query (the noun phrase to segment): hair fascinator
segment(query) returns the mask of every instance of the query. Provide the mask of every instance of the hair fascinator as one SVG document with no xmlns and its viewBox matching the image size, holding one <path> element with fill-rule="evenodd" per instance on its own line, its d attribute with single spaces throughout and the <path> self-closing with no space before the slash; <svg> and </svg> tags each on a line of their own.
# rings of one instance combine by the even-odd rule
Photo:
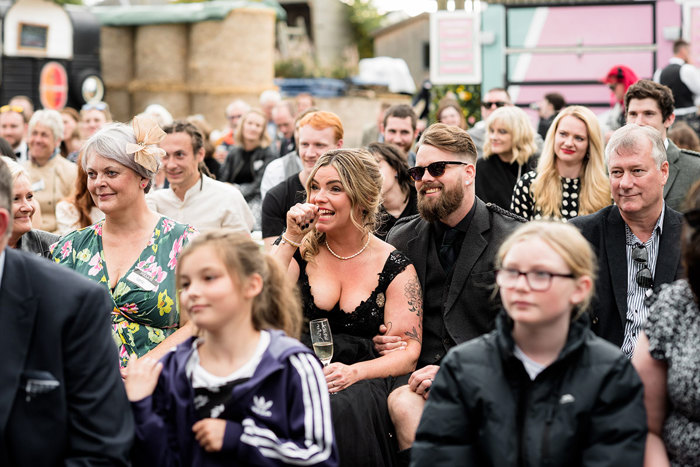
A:
<svg viewBox="0 0 700 467">
<path fill-rule="evenodd" d="M 165 151 L 157 146 L 165 137 L 166 133 L 162 130 L 158 124 L 153 118 L 145 116 L 135 116 L 132 123 L 137 143 L 126 143 L 126 154 L 134 154 L 134 161 L 151 172 L 157 172 L 159 158 L 165 155 Z"/>
</svg>

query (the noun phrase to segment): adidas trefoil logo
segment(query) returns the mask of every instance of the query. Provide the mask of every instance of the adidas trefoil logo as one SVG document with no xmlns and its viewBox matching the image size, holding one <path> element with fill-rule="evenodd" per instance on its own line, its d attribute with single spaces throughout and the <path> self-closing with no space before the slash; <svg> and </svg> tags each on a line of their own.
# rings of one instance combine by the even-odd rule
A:
<svg viewBox="0 0 700 467">
<path fill-rule="evenodd" d="M 253 396 L 253 402 L 252 411 L 260 416 L 269 417 L 272 415 L 269 409 L 274 405 L 272 400 L 268 401 L 267 402 L 263 396 Z"/>
</svg>

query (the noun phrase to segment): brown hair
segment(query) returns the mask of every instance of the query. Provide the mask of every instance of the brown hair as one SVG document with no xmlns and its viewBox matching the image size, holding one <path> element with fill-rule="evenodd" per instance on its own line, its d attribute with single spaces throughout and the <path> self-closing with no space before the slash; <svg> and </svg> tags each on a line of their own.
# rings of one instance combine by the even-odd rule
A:
<svg viewBox="0 0 700 467">
<path fill-rule="evenodd" d="M 383 123 L 384 127 L 386 128 L 388 120 L 391 117 L 402 119 L 409 118 L 411 119 L 411 125 L 413 130 L 415 131 L 417 124 L 417 117 L 415 112 L 412 107 L 406 104 L 397 104 L 388 108 L 385 113 Z"/>
<path fill-rule="evenodd" d="M 697 303 L 700 296 L 700 226 L 694 226 L 689 224 L 687 219 L 684 219 L 683 228 L 683 233 L 681 237 L 681 243 L 682 261 L 687 279 L 690 287 L 694 294 L 696 303 Z M 685 211 L 691 212 L 700 210 L 700 182 L 696 182 L 690 189 L 684 203 Z"/>
<path fill-rule="evenodd" d="M 695 131 L 684 121 L 676 121 L 668 132 L 668 138 L 681 149 L 688 149 L 694 151 L 700 151 L 700 139 Z"/>
<path fill-rule="evenodd" d="M 80 228 L 88 227 L 93 224 L 91 216 L 91 211 L 95 204 L 92 197 L 87 188 L 87 175 L 82 164 L 82 160 L 85 156 L 84 151 L 80 151 L 78 158 L 76 161 L 77 169 L 77 176 L 75 180 L 73 192 L 65 200 L 77 208 L 79 215 L 78 224 Z"/>
<path fill-rule="evenodd" d="M 234 135 L 234 139 L 238 145 L 243 145 L 243 128 L 245 123 L 251 114 L 255 114 L 261 116 L 264 121 L 260 138 L 259 139 L 259 147 L 268 147 L 271 143 L 271 138 L 267 131 L 268 120 L 264 112 L 259 109 L 255 108 L 248 111 L 242 116 Z"/>
<path fill-rule="evenodd" d="M 624 97 L 625 113 L 629 107 L 629 102 L 633 99 L 642 100 L 648 98 L 655 100 L 661 112 L 663 121 L 665 121 L 670 117 L 674 110 L 674 100 L 672 92 L 670 88 L 666 86 L 647 79 L 641 79 L 628 88 Z"/>
<path fill-rule="evenodd" d="M 441 123 L 437 123 L 432 125 L 423 132 L 419 142 L 419 146 L 425 144 L 444 151 L 450 152 L 472 164 L 476 162 L 477 154 L 476 147 L 471 137 L 466 131 L 456 127 L 452 127 Z"/>
<path fill-rule="evenodd" d="M 204 132 L 200 130 L 200 125 L 202 125 L 202 121 L 201 119 L 196 122 L 194 122 L 179 120 L 174 121 L 170 124 L 166 125 L 162 128 L 166 134 L 181 133 L 187 134 L 190 138 L 194 156 L 196 156 L 200 149 L 205 148 L 206 153 L 206 142 L 209 141 L 204 138 Z M 211 178 L 215 178 L 210 172 L 202 160 L 198 165 L 199 172 Z"/>
<path fill-rule="evenodd" d="M 435 115 L 436 115 L 436 119 L 440 122 L 442 112 L 449 108 L 455 109 L 458 113 L 460 117 L 460 122 L 459 127 L 464 130 L 467 130 L 467 125 L 463 110 L 457 101 L 449 99 L 441 101 Z"/>
<path fill-rule="evenodd" d="M 261 248 L 246 233 L 227 230 L 217 230 L 202 234 L 192 240 L 179 255 L 176 277 L 177 289 L 181 289 L 181 266 L 186 258 L 195 254 L 197 250 L 203 247 L 210 247 L 214 249 L 224 265 L 235 287 L 239 287 L 242 280 L 254 274 L 260 274 L 264 285 L 259 294 L 253 299 L 252 310 L 252 322 L 255 330 L 272 329 L 280 329 L 293 338 L 299 338 L 301 332 L 302 316 L 300 301 L 295 287 L 287 277 L 286 273 L 273 257 L 262 252 Z"/>
</svg>

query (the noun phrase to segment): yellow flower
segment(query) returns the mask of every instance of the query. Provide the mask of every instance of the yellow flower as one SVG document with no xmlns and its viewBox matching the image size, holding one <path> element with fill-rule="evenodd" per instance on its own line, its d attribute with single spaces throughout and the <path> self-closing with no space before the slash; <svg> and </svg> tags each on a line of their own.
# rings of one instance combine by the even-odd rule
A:
<svg viewBox="0 0 700 467">
<path fill-rule="evenodd" d="M 149 328 L 148 337 L 150 341 L 157 344 L 163 341 L 166 337 L 164 331 L 161 329 L 153 328 Z"/>
<path fill-rule="evenodd" d="M 158 298 L 158 302 L 157 306 L 160 314 L 162 316 L 166 313 L 170 313 L 172 309 L 173 300 L 167 295 L 167 289 L 159 293 Z"/>
<path fill-rule="evenodd" d="M 133 334 L 134 334 L 138 331 L 140 327 L 138 323 L 132 323 L 129 323 L 128 328 L 129 332 Z"/>
</svg>

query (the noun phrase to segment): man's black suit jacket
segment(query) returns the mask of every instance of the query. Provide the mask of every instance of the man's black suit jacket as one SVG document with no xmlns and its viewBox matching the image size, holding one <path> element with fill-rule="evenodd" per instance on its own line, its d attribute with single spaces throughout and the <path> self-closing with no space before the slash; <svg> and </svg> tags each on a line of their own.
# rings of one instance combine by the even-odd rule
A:
<svg viewBox="0 0 700 467">
<path fill-rule="evenodd" d="M 619 347 L 623 345 L 627 308 L 627 268 L 625 223 L 621 216 L 617 206 L 609 206 L 593 214 L 572 219 L 570 223 L 579 228 L 583 235 L 589 242 L 597 256 L 598 264 L 598 275 L 595 285 L 595 296 L 591 306 L 591 319 L 593 332 Z M 682 223 L 682 215 L 666 206 L 654 278 L 654 287 L 681 278 L 683 272 L 680 259 L 680 239 Z"/>
<path fill-rule="evenodd" d="M 525 220 L 492 204 L 488 205 L 475 197 L 476 209 L 465 236 L 459 255 L 455 263 L 445 305 L 443 309 L 445 328 L 454 342 L 460 344 L 494 329 L 494 321 L 500 307 L 500 301 L 494 300 L 495 284 L 494 260 L 498 249 L 507 236 Z M 426 283 L 428 255 L 432 238 L 430 233 L 431 224 L 416 215 L 398 221 L 387 237 L 387 242 L 406 254 L 412 261 L 422 286 Z"/>
<path fill-rule="evenodd" d="M 0 398 L 0 465 L 35 466 L 79 465 L 127 465 L 134 430 L 132 414 L 118 369 L 117 349 L 111 336 L 110 314 L 112 306 L 110 298 L 104 289 L 70 270 L 39 257 L 7 248 L 0 292 Z"/>
</svg>

